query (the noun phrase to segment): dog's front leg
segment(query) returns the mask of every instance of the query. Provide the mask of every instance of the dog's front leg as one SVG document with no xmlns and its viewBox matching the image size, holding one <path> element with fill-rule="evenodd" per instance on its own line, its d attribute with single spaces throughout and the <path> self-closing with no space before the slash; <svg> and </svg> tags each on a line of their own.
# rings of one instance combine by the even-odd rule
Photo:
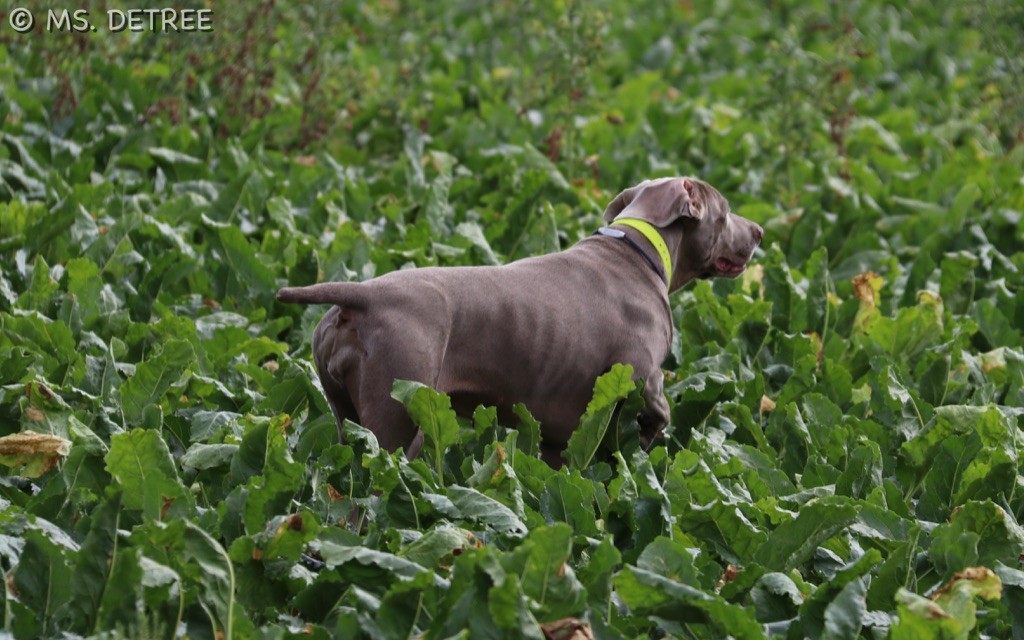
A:
<svg viewBox="0 0 1024 640">
<path fill-rule="evenodd" d="M 663 373 L 660 368 L 656 368 L 645 380 L 643 396 L 645 401 L 645 406 L 638 417 L 638 422 L 640 426 L 640 439 L 641 445 L 645 450 L 649 450 L 656 440 L 663 438 L 665 429 L 670 421 L 670 412 L 668 403 L 664 395 L 663 381 L 664 381 Z"/>
</svg>

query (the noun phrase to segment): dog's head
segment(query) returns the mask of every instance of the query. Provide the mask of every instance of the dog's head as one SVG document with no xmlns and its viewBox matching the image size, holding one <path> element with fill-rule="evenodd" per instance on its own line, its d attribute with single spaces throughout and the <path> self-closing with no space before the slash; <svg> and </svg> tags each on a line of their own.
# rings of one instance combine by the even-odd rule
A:
<svg viewBox="0 0 1024 640">
<path fill-rule="evenodd" d="M 669 288 L 671 292 L 695 278 L 727 277 L 734 278 L 741 274 L 763 236 L 763 229 L 755 223 L 731 212 L 727 200 L 708 183 L 690 177 L 673 177 L 645 181 L 620 193 L 608 206 L 604 214 L 606 222 L 611 223 L 620 218 L 640 218 L 650 223 L 661 231 L 677 264 L 673 264 L 673 276 Z"/>
</svg>

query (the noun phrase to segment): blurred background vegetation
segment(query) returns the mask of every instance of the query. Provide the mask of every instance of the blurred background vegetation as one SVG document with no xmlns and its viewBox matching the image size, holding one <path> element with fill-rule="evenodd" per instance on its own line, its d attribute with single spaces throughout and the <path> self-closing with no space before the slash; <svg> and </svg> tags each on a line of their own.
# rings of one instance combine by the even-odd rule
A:
<svg viewBox="0 0 1024 640">
<path fill-rule="evenodd" d="M 886 312 L 908 303 L 917 287 L 941 288 L 935 269 L 955 251 L 971 251 L 967 297 L 993 296 L 1011 327 L 1024 317 L 1024 306 L 1005 307 L 1021 278 L 1024 142 L 1024 6 L 1011 0 L 886 3 L 877 0 L 736 2 L 596 0 L 303 3 L 227 1 L 179 5 L 214 10 L 213 33 L 109 33 L 102 25 L 105 10 L 145 5 L 98 2 L 89 6 L 96 33 L 46 33 L 39 18 L 34 32 L 20 35 L 0 22 L 0 108 L 5 144 L 0 147 L 0 198 L 22 203 L 0 215 L 0 246 L 59 263 L 79 250 L 59 232 L 77 224 L 68 199 L 81 200 L 98 229 L 112 226 L 125 207 L 171 220 L 200 244 L 211 221 L 236 225 L 269 269 L 247 276 L 258 304 L 268 304 L 278 274 L 294 285 L 323 279 L 364 278 L 405 265 L 495 263 L 563 248 L 592 231 L 606 202 L 619 190 L 646 178 L 691 174 L 710 181 L 731 200 L 734 210 L 766 226 L 765 248 L 778 246 L 770 262 L 801 270 L 813 250 L 824 246 L 838 295 L 852 295 L 851 277 L 872 270 L 894 283 L 880 294 Z M 167 280 L 160 270 L 177 269 L 170 297 L 209 289 L 230 305 L 251 292 L 225 272 L 210 276 L 201 256 L 148 269 L 152 297 Z M 29 220 L 43 211 L 65 211 L 40 234 L 31 233 Z M 975 290 L 974 278 L 1005 281 L 1011 289 Z M 28 4 L 39 17 L 54 3 Z M 999 346 L 992 337 L 976 339 L 979 347 Z"/>
<path fill-rule="evenodd" d="M 87 126 L 103 110 L 111 121 L 132 125 L 134 135 L 167 136 L 182 151 L 209 158 L 207 131 L 219 139 L 240 136 L 244 145 L 292 155 L 326 152 L 342 164 L 383 171 L 425 145 L 464 160 L 499 144 L 530 144 L 550 159 L 570 180 L 612 190 L 655 175 L 696 172 L 742 201 L 764 201 L 789 209 L 821 203 L 806 187 L 833 177 L 873 194 L 877 181 L 891 194 L 914 190 L 899 183 L 925 178 L 961 151 L 999 156 L 1019 146 L 1024 135 L 1023 6 L 1010 0 L 887 3 L 773 0 L 767 3 L 678 1 L 463 1 L 285 2 L 227 0 L 215 3 L 178 3 L 182 7 L 214 9 L 213 34 L 45 34 L 17 35 L 4 24 L 0 37 L 5 50 L 3 115 L 8 125 L 45 122 L 56 132 Z M 108 8 L 124 9 L 149 3 L 88 2 L 94 21 Z M 943 148 L 927 143 L 929 137 L 945 140 Z M 29 2 L 37 11 L 58 5 Z"/>
<path fill-rule="evenodd" d="M 726 1 L 380 1 L 352 3 L 227 0 L 178 6 L 214 10 L 213 33 L 45 33 L 40 19 L 33 33 L 17 35 L 0 15 L 0 111 L 7 143 L 0 147 L 0 199 L 23 201 L 30 211 L 51 210 L 71 194 L 84 199 L 98 226 L 110 226 L 124 207 L 171 216 L 202 241 L 202 217 L 235 224 L 292 283 L 374 275 L 403 265 L 493 263 L 563 248 L 592 231 L 605 204 L 617 191 L 646 178 L 692 174 L 709 181 L 730 199 L 734 210 L 766 226 L 765 249 L 776 243 L 789 266 L 800 270 L 814 249 L 824 246 L 839 295 L 851 295 L 850 277 L 872 270 L 911 289 L 925 284 L 948 252 L 990 247 L 1006 257 L 999 264 L 1022 266 L 1024 133 L 1024 7 L 1012 0 L 886 3 L 877 0 L 736 2 Z M 26 216 L 2 215 L 10 248 L 37 249 L 51 263 L 64 260 L 71 245 L 58 239 L 61 222 L 51 224 L 37 246 L 26 244 Z M 207 280 L 199 257 L 178 281 L 177 294 L 214 287 L 219 299 L 245 289 Z M 89 5 L 93 22 L 102 23 L 105 11 L 146 4 L 96 2 Z M 887 311 L 910 299 L 891 286 L 881 293 Z M 263 301 L 273 290 L 273 274 L 262 273 Z M 984 259 L 978 277 L 1003 274 Z M 37 15 L 57 4 L 29 3 Z M 910 274 L 920 253 L 929 258 Z M 1008 311 L 1010 325 L 1024 311 Z"/>
</svg>

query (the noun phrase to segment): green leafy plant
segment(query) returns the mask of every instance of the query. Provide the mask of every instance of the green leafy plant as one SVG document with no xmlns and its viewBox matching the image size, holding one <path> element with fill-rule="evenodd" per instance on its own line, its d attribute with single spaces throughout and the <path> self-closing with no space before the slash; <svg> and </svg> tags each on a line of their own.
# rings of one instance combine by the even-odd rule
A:
<svg viewBox="0 0 1024 640">
<path fill-rule="evenodd" d="M 1004 638 L 1024 628 L 1022 455 L 1024 451 L 1024 192 L 1020 187 L 1019 48 L 1012 3 L 723 2 L 381 2 L 364 3 L 227 3 L 216 6 L 216 34 L 15 33 L 0 15 L 0 510 L 0 627 L 11 637 L 543 637 L 565 632 L 598 637 Z M 325 280 L 363 280 L 400 268 L 496 264 L 564 248 L 594 231 L 606 201 L 641 178 L 699 175 L 727 194 L 735 211 L 765 226 L 764 246 L 742 278 L 695 282 L 669 299 L 675 331 L 663 381 L 672 419 L 663 440 L 642 451 L 636 421 L 643 392 L 626 365 L 603 375 L 557 471 L 540 460 L 542 425 L 521 404 L 507 417 L 488 406 L 459 417 L 444 394 L 421 384 L 397 380 L 393 392 L 425 434 L 417 460 L 382 450 L 367 425 L 336 425 L 310 359 L 311 335 L 324 310 L 276 303 L 276 288 Z"/>
</svg>

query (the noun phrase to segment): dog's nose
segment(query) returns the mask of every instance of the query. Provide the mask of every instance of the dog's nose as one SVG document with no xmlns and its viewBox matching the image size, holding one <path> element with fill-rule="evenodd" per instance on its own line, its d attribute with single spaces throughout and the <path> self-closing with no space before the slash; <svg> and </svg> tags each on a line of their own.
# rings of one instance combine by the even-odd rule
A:
<svg viewBox="0 0 1024 640">
<path fill-rule="evenodd" d="M 764 230 L 760 225 L 754 224 L 753 231 L 753 235 L 757 243 L 760 243 L 763 237 Z"/>
</svg>

